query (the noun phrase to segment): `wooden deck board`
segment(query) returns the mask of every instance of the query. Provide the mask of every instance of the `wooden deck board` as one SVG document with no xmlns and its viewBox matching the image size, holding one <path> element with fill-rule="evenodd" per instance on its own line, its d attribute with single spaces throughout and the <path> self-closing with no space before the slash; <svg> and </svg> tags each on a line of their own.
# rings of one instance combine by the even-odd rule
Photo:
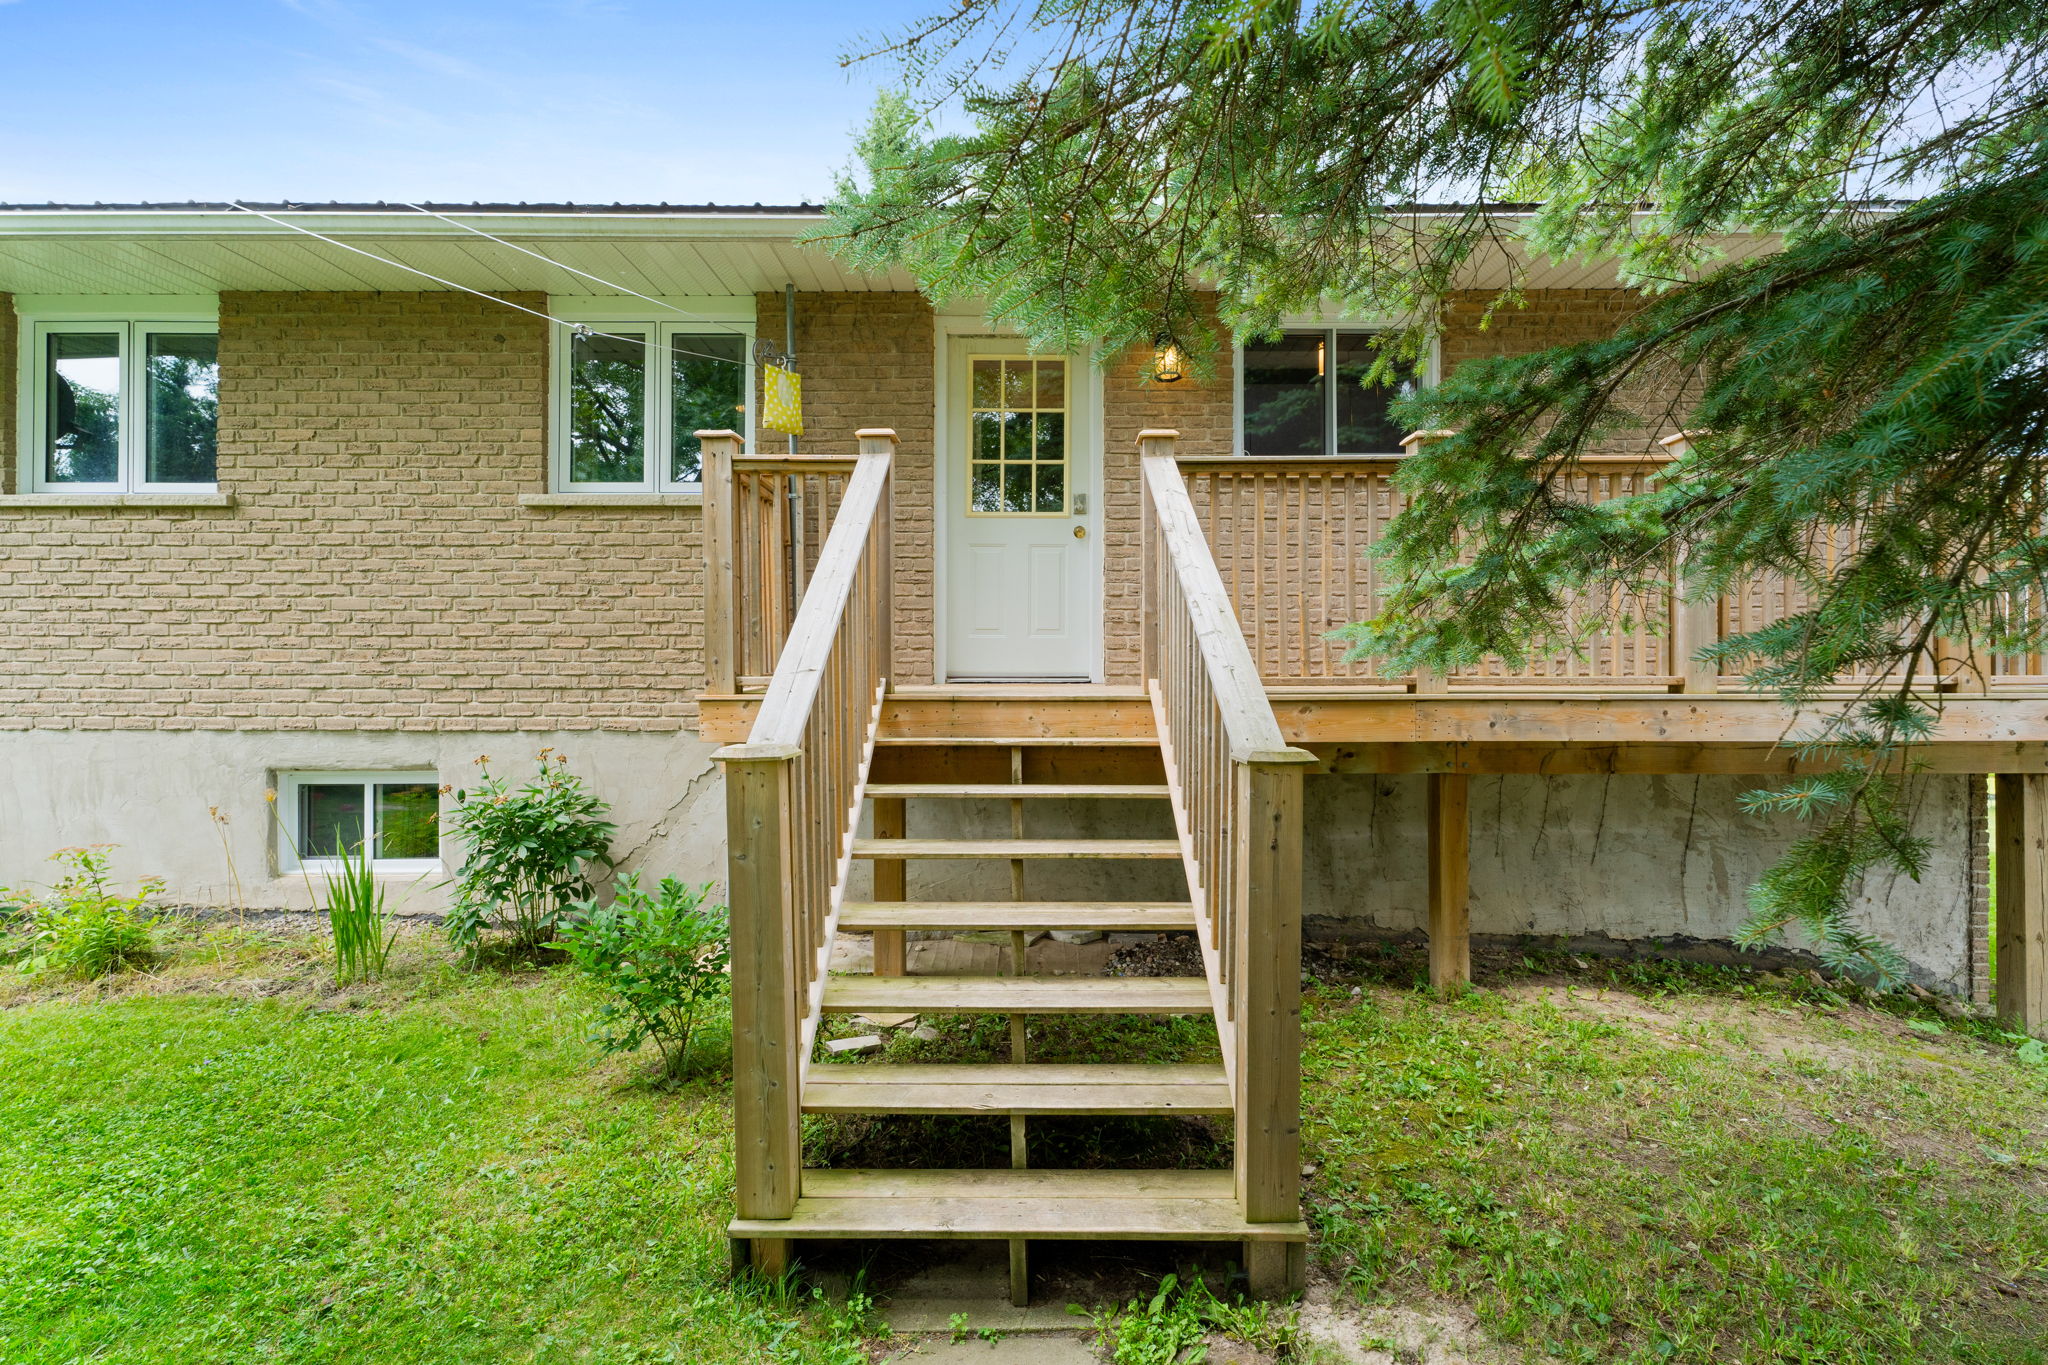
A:
<svg viewBox="0 0 2048 1365">
<path fill-rule="evenodd" d="M 826 1013 L 869 1013 L 880 1011 L 931 1013 L 1119 1013 L 1210 1014 L 1211 996 L 1204 978 L 1131 977 L 838 977 L 827 982 L 822 1006 Z"/>
<path fill-rule="evenodd" d="M 867 796 L 881 798 L 949 799 L 1168 799 L 1171 790 L 1164 784 L 1089 784 L 1043 783 L 1002 784 L 881 783 L 868 785 Z"/>
<path fill-rule="evenodd" d="M 1176 839 L 857 839 L 852 850 L 855 858 L 892 859 L 1178 859 L 1182 852 Z"/>
<path fill-rule="evenodd" d="M 1231 1114 L 1229 1089 L 1221 1065 L 999 1064 L 982 1065 L 924 1064 L 813 1065 L 804 1086 L 803 1108 L 812 1113 L 952 1114 L 998 1113 L 1103 1115 Z"/>
<path fill-rule="evenodd" d="M 844 906 L 839 926 L 842 930 L 957 930 L 980 931 L 1078 929 L 1163 932 L 1195 928 L 1193 904 L 1182 902 L 1023 902 L 850 902 Z"/>
<path fill-rule="evenodd" d="M 997 1171 L 840 1171 L 805 1171 L 802 1195 L 790 1220 L 740 1219 L 729 1224 L 730 1236 L 757 1238 L 898 1238 L 971 1239 L 1014 1237 L 1042 1239 L 1257 1241 L 1303 1241 L 1308 1231 L 1302 1222 L 1246 1224 L 1233 1202 L 1231 1172 Z"/>
</svg>

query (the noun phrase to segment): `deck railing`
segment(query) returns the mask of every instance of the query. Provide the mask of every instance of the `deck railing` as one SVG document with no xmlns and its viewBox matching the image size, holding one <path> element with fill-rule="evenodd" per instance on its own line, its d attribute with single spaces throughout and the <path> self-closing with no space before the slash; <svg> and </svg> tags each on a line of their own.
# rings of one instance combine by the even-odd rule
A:
<svg viewBox="0 0 2048 1365">
<path fill-rule="evenodd" d="M 856 465 L 856 457 L 740 454 L 740 438 L 732 432 L 705 432 L 700 434 L 707 564 L 705 637 L 707 690 L 714 693 L 757 692 L 766 688 L 804 595 L 817 570 L 825 541 Z"/>
<path fill-rule="evenodd" d="M 741 1218 L 789 1218 L 800 1192 L 800 1084 L 816 1033 L 830 948 L 851 861 L 853 835 L 880 720 L 889 664 L 892 431 L 859 432 L 860 450 L 814 558 L 747 741 L 715 752 L 724 769 L 727 817 L 728 898 L 731 909 L 737 1201 Z M 756 1263 L 772 1268 L 786 1246 L 761 1248 Z"/>
<path fill-rule="evenodd" d="M 1183 849 L 1236 1117 L 1236 1184 L 1243 1215 L 1250 1222 L 1294 1221 L 1299 1215 L 1301 839 L 1303 775 L 1314 756 L 1286 745 L 1175 458 L 1173 431 L 1146 431 L 1139 436 L 1143 491 L 1145 667 Z M 1253 1285 L 1284 1283 L 1288 1248 L 1253 1249 Z"/>
<path fill-rule="evenodd" d="M 1376 615 L 1383 603 L 1382 566 L 1373 552 L 1406 502 L 1393 477 L 1404 456 L 1291 459 L 1196 457 L 1178 461 L 1191 501 L 1261 677 L 1272 687 L 1327 687 L 1402 690 L 1579 688 L 1602 691 L 1739 690 L 1744 682 L 1694 658 L 1701 646 L 1751 631 L 1811 608 L 1812 594 L 1780 576 L 1767 575 L 1710 602 L 1685 602 L 1668 593 L 1645 600 L 1610 599 L 1583 603 L 1578 616 L 1586 627 L 1580 649 L 1510 668 L 1498 659 L 1460 670 L 1447 680 L 1384 675 L 1370 662 L 1346 661 L 1344 642 L 1327 638 L 1330 630 Z M 1941 680 L 1963 690 L 2048 684 L 2048 655 L 1988 654 L 1954 642 L 1942 645 Z M 1567 476 L 1574 494 L 1592 503 L 1645 490 L 1670 458 L 1594 455 Z M 1827 532 L 1817 550 L 1823 564 L 1855 552 L 1852 532 Z M 1409 437 L 1410 453 L 1435 432 Z M 2016 603 L 2015 611 L 2039 610 L 2029 601 Z"/>
</svg>

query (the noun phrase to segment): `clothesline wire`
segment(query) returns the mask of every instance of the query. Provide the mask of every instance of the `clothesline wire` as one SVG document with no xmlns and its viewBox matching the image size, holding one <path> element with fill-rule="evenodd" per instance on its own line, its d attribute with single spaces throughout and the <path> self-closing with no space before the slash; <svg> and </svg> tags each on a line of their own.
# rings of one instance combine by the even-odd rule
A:
<svg viewBox="0 0 2048 1365">
<path fill-rule="evenodd" d="M 437 275 L 393 258 L 356 246 L 236 201 L 229 201 L 232 207 L 328 244 L 448 287 L 538 318 L 553 325 L 565 328 L 580 337 L 598 337 L 638 345 L 668 354 L 745 366 L 747 360 L 689 350 L 640 336 L 601 331 L 585 324 L 572 322 Z"/>
<path fill-rule="evenodd" d="M 731 324 L 683 309 L 663 299 L 647 295 L 561 261 L 419 204 L 406 202 L 405 206 L 533 258 L 551 266 L 685 317 L 744 336 L 744 330 Z"/>
</svg>

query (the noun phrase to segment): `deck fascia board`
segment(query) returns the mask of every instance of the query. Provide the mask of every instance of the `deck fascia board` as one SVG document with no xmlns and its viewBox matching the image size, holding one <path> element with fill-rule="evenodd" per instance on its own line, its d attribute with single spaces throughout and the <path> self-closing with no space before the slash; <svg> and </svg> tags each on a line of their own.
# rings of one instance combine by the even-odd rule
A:
<svg viewBox="0 0 2048 1365">
<path fill-rule="evenodd" d="M 1836 699 L 1824 700 L 1803 714 L 1775 700 L 1747 696 L 1652 693 L 1601 694 L 1561 689 L 1420 696 L 1389 691 L 1322 688 L 1276 691 L 1273 710 L 1289 743 L 1310 748 L 1331 772 L 1726 773 L 1784 774 L 1832 767 L 1826 756 L 1802 757 L 1784 742 L 1810 730 Z M 1152 721 L 1127 690 L 960 686 L 893 691 L 883 713 L 882 743 L 996 740 L 1028 744 L 1037 736 L 1072 744 L 1093 735 L 1108 746 L 1153 734 Z M 2048 694 L 2032 691 L 1945 697 L 1937 737 L 1917 748 L 1914 761 L 1935 772 L 2048 771 Z M 709 741 L 744 735 L 758 698 L 706 696 L 700 700 L 700 733 Z"/>
</svg>

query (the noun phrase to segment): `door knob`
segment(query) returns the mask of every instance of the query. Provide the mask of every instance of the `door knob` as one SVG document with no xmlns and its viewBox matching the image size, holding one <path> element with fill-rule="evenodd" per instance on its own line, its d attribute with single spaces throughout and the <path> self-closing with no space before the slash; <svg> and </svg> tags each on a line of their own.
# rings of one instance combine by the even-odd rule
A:
<svg viewBox="0 0 2048 1365">
<path fill-rule="evenodd" d="M 1087 534 L 1085 525 L 1078 524 L 1073 527 L 1073 536 L 1077 539 L 1085 539 Z"/>
</svg>

